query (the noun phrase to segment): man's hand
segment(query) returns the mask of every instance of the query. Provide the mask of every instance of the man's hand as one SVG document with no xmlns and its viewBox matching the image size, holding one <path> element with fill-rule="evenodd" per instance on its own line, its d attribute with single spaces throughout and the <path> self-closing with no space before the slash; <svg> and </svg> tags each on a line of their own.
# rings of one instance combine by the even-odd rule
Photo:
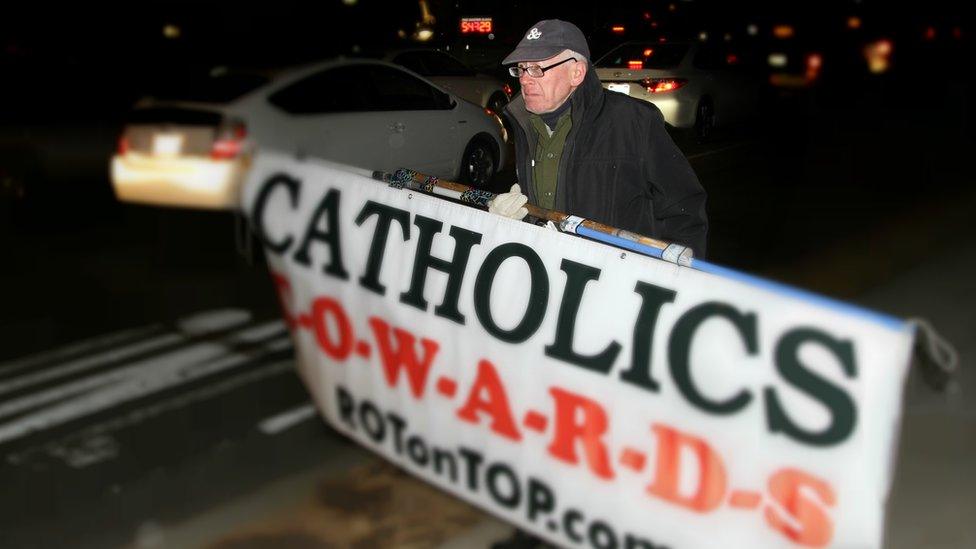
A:
<svg viewBox="0 0 976 549">
<path fill-rule="evenodd" d="M 488 211 L 496 214 L 514 219 L 520 220 L 526 216 L 528 212 L 524 206 L 528 199 L 526 195 L 522 194 L 519 185 L 514 183 L 509 192 L 496 195 L 489 204 Z"/>
</svg>

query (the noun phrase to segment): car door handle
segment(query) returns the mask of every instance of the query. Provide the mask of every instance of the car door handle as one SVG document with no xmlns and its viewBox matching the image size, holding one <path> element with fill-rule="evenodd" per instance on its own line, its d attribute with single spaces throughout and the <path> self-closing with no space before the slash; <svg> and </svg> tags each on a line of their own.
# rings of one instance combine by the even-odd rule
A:
<svg viewBox="0 0 976 549">
<path fill-rule="evenodd" d="M 401 122 L 396 122 L 398 123 L 391 124 L 389 127 L 390 130 L 397 133 L 401 133 L 405 130 L 405 126 L 406 125 Z"/>
</svg>

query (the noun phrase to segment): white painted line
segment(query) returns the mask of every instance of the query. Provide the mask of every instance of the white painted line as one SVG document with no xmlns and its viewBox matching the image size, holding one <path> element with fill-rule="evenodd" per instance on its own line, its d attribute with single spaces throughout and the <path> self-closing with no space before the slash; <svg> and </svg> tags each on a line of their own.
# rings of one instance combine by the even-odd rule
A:
<svg viewBox="0 0 976 549">
<path fill-rule="evenodd" d="M 46 408 L 27 414 L 0 426 L 0 443 L 2 443 L 57 426 L 72 420 L 133 400 L 252 362 L 260 357 L 256 348 L 247 352 L 215 353 L 215 348 L 223 347 L 212 343 L 202 343 L 174 354 L 181 355 L 182 360 L 174 360 L 173 356 L 155 357 L 127 369 L 130 375 L 111 384 Z M 270 353 L 291 348 L 290 337 L 286 335 L 262 345 L 260 351 Z M 190 359 L 194 363 L 186 364 Z"/>
<path fill-rule="evenodd" d="M 231 354 L 222 339 L 206 340 L 130 364 L 124 367 L 79 379 L 41 391 L 33 392 L 16 399 L 9 400 L 0 405 L 0 418 L 21 412 L 83 393 L 98 390 L 104 387 L 121 383 L 151 381 L 155 375 L 163 375 L 172 370 L 179 371 L 181 375 L 192 376 L 194 365 L 201 365 L 205 369 L 208 363 Z M 253 341 L 258 336 L 265 337 L 285 329 L 281 320 L 274 320 L 228 335 L 228 339 L 238 338 L 245 341 Z M 0 394 L 5 392 L 40 380 L 57 377 L 43 370 L 37 374 L 15 379 L 5 384 L 0 384 Z M 63 375 L 84 369 L 77 366 L 58 368 L 57 375 Z M 185 341 L 180 335 L 165 336 L 170 344 Z M 90 364 L 86 367 L 93 367 L 99 364 Z"/>
<path fill-rule="evenodd" d="M 303 421 L 317 416 L 317 411 L 314 405 L 310 403 L 305 405 L 295 408 L 265 419 L 258 423 L 258 427 L 260 431 L 268 435 L 275 435 Z"/>
<path fill-rule="evenodd" d="M 19 358 L 0 364 L 0 376 L 55 360 L 100 348 L 112 347 L 120 341 L 142 337 L 161 330 L 161 325 L 147 326 L 99 336 L 81 341 L 61 348 Z"/>
<path fill-rule="evenodd" d="M 95 355 L 72 361 L 36 372 L 20 376 L 0 383 L 0 395 L 36 384 L 81 372 L 112 362 L 120 361 L 161 348 L 185 342 L 188 338 L 175 334 L 168 334 L 137 343 L 111 350 Z M 0 411 L 0 416 L 4 415 Z"/>
<path fill-rule="evenodd" d="M 80 431 L 73 432 L 54 441 L 46 441 L 7 456 L 7 462 L 17 464 L 25 464 L 39 453 L 61 457 L 66 456 L 78 446 L 80 441 L 86 441 L 94 437 L 107 436 L 114 432 L 137 425 L 166 413 L 184 408 L 190 405 L 215 398 L 249 384 L 268 379 L 282 374 L 295 373 L 294 361 L 277 361 L 214 384 L 210 384 L 179 394 L 168 399 L 129 411 L 124 414 L 93 425 L 86 426 Z M 77 464 L 66 459 L 67 464 L 76 468 L 90 465 L 90 463 Z M 115 457 L 106 455 L 105 459 Z"/>
<path fill-rule="evenodd" d="M 702 152 L 687 156 L 686 158 L 690 161 L 696 159 L 701 158 L 712 155 L 721 153 L 751 145 L 753 142 L 745 142 L 743 143 L 739 143 L 717 149 Z"/>
</svg>

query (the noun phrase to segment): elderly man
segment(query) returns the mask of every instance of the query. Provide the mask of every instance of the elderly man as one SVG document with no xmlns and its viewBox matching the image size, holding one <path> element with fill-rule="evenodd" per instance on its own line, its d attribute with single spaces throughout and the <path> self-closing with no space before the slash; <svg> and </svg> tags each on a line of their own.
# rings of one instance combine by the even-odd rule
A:
<svg viewBox="0 0 976 549">
<path fill-rule="evenodd" d="M 556 19 L 540 21 L 529 30 L 512 53 L 503 60 L 512 75 L 518 77 L 523 92 L 504 109 L 514 130 L 518 184 L 494 200 L 489 211 L 520 219 L 526 215 L 526 201 L 544 208 L 554 209 L 655 238 L 690 246 L 698 258 L 705 255 L 707 226 L 705 207 L 706 194 L 689 164 L 666 132 L 662 115 L 653 104 L 605 90 L 589 65 L 589 47 L 578 26 Z"/>
</svg>

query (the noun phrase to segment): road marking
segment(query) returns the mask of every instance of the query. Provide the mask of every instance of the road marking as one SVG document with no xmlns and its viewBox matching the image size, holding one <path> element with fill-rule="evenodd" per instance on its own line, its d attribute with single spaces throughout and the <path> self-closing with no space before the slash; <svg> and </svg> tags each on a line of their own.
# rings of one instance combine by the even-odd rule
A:
<svg viewBox="0 0 976 549">
<path fill-rule="evenodd" d="M 712 155 L 721 153 L 751 145 L 752 145 L 752 142 L 743 142 L 712 150 L 702 152 L 690 155 L 686 157 L 688 161 L 701 158 Z"/>
<path fill-rule="evenodd" d="M 98 462 L 96 461 L 77 461 L 69 458 L 77 453 L 77 447 L 87 445 L 85 441 L 104 436 L 139 424 L 169 412 L 175 411 L 196 403 L 209 400 L 249 384 L 268 379 L 279 375 L 296 372 L 294 362 L 290 360 L 279 360 L 217 383 L 207 385 L 178 395 L 171 398 L 129 411 L 121 415 L 96 424 L 84 427 L 81 431 L 73 432 L 54 441 L 47 441 L 7 455 L 7 462 L 18 466 L 27 463 L 37 454 L 47 454 L 62 458 L 70 467 L 81 468 Z M 116 456 L 105 455 L 103 459 L 109 459 Z"/>
<path fill-rule="evenodd" d="M 0 364 L 0 376 L 6 375 L 15 371 L 32 367 L 97 349 L 111 347 L 124 340 L 142 338 L 162 330 L 160 324 L 146 327 L 127 330 L 111 334 L 103 335 L 88 339 L 54 350 L 19 358 Z"/>
<path fill-rule="evenodd" d="M 188 341 L 190 339 L 185 335 L 171 333 L 72 361 L 36 372 L 0 382 L 0 395 L 36 384 L 84 371 L 112 362 L 121 361 L 134 356 Z M 180 321 L 180 326 L 185 327 L 195 335 L 217 332 L 233 327 L 250 318 L 250 315 L 243 311 L 215 310 L 197 314 Z M 251 331 L 246 329 L 235 333 L 241 342 L 249 343 L 266 338 L 270 331 L 274 331 L 284 326 L 281 320 L 260 325 L 267 326 L 267 331 Z M 50 353 L 45 353 L 19 360 L 17 364 L 7 367 L 13 370 L 39 364 L 52 355 L 67 355 L 64 349 Z M 91 340 L 72 347 L 90 348 L 96 346 L 96 342 L 103 343 L 120 340 L 121 333 L 103 339 Z M 222 338 L 234 338 L 232 334 Z"/>
<path fill-rule="evenodd" d="M 258 427 L 260 431 L 268 435 L 274 435 L 288 429 L 293 426 L 306 420 L 317 416 L 317 411 L 314 404 L 311 403 L 295 408 L 265 419 L 258 423 Z"/>
<path fill-rule="evenodd" d="M 19 398 L 10 400 L 0 405 L 0 418 L 87 392 L 101 389 L 107 386 L 129 381 L 137 383 L 142 379 L 151 380 L 155 374 L 164 375 L 171 370 L 198 365 L 205 367 L 208 362 L 233 353 L 228 348 L 228 343 L 240 342 L 253 343 L 284 332 L 284 323 L 278 319 L 212 340 L 205 340 L 156 356 L 144 359 L 116 369 L 82 378 L 48 389 L 31 393 Z M 54 371 L 43 371 L 36 374 L 22 377 L 0 385 L 0 394 L 42 380 L 50 379 L 100 365 L 86 363 L 65 366 Z M 186 341 L 182 336 L 165 336 L 170 344 Z"/>
<path fill-rule="evenodd" d="M 37 395 L 31 395 L 5 405 L 8 410 L 16 407 L 23 410 L 29 402 L 46 404 L 77 392 L 77 385 L 84 385 L 87 392 L 46 408 L 28 414 L 0 426 L 0 444 L 5 442 L 57 426 L 80 417 L 104 410 L 120 404 L 227 370 L 251 363 L 265 355 L 292 348 L 289 336 L 286 334 L 265 343 L 258 348 L 230 352 L 224 343 L 206 341 L 175 352 L 138 362 L 120 371 L 114 371 L 73 382 Z M 245 339 L 267 331 L 272 324 L 284 328 L 280 320 L 245 330 L 238 336 Z"/>
</svg>

